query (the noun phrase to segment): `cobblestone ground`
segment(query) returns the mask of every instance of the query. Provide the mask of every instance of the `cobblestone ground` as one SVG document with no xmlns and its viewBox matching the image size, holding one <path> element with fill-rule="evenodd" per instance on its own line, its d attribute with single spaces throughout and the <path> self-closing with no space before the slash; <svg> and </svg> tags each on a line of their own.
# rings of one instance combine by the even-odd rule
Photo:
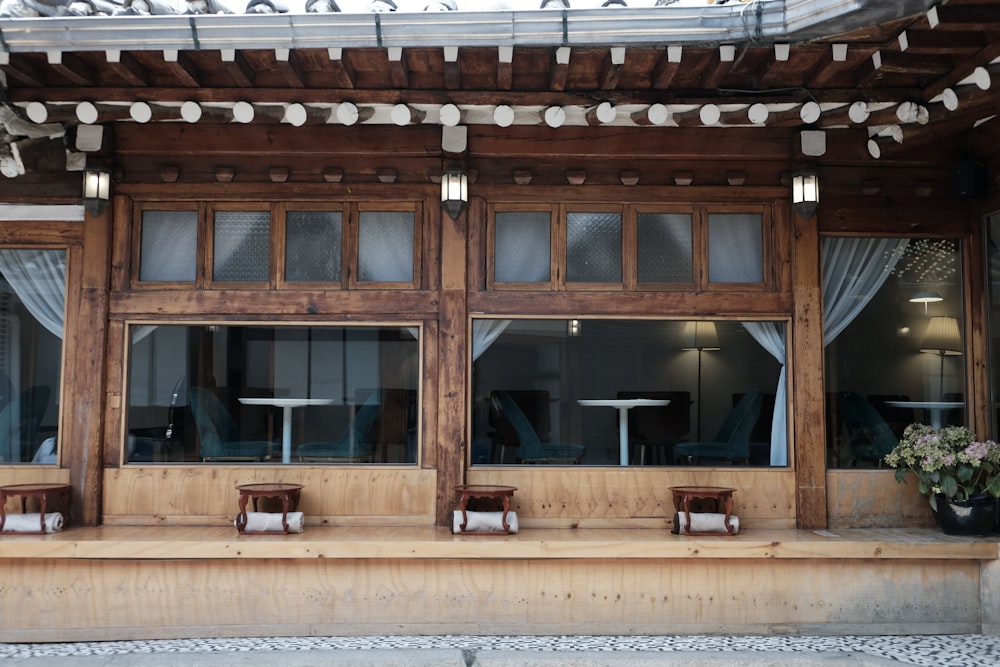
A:
<svg viewBox="0 0 1000 667">
<path fill-rule="evenodd" d="M 558 652 L 586 651 L 657 652 L 682 651 L 714 652 L 771 651 L 803 653 L 833 651 L 858 652 L 908 665 L 928 667 L 981 667 L 1000 664 L 1000 637 L 977 635 L 867 636 L 513 636 L 480 636 L 444 635 L 437 636 L 341 637 L 302 637 L 125 641 L 30 644 L 0 644 L 0 659 L 91 655 L 104 656 L 131 654 L 246 652 L 279 651 L 318 651 L 334 649 L 459 649 L 467 651 L 492 650 Z"/>
</svg>

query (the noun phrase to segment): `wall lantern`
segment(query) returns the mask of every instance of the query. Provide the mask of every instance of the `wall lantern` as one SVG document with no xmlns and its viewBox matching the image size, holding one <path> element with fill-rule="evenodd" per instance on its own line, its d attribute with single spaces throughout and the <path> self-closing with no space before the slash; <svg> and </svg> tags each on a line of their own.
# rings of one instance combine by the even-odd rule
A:
<svg viewBox="0 0 1000 667">
<path fill-rule="evenodd" d="M 819 202 L 819 180 L 817 172 L 810 168 L 804 168 L 792 174 L 792 207 L 802 219 L 807 220 L 812 217 Z"/>
<path fill-rule="evenodd" d="M 97 216 L 103 212 L 110 200 L 110 185 L 111 175 L 109 171 L 102 167 L 92 167 L 85 170 L 83 174 L 83 183 L 82 200 L 84 208 L 92 215 Z"/>
<path fill-rule="evenodd" d="M 441 200 L 442 206 L 452 218 L 456 219 L 468 203 L 468 176 L 458 167 L 451 167 L 442 174 L 441 181 Z"/>
</svg>

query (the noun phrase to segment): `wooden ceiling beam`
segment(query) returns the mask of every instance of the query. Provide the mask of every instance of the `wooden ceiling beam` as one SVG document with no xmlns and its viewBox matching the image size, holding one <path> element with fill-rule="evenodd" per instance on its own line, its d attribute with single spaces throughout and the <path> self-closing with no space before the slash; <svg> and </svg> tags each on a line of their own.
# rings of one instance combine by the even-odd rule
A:
<svg viewBox="0 0 1000 667">
<path fill-rule="evenodd" d="M 109 69 L 128 84 L 138 87 L 144 87 L 148 85 L 148 73 L 146 70 L 131 53 L 118 51 L 107 51 L 105 55 Z"/>
<path fill-rule="evenodd" d="M 243 54 L 238 51 L 231 49 L 224 49 L 220 51 L 221 61 L 225 64 L 230 64 L 225 70 L 233 80 L 236 86 L 246 88 L 253 88 L 256 76 L 253 69 L 247 62 Z"/>
<path fill-rule="evenodd" d="M 78 56 L 72 53 L 49 53 L 49 64 L 53 71 L 67 80 L 74 86 L 91 86 L 95 84 L 93 70 Z"/>
<path fill-rule="evenodd" d="M 348 61 L 344 58 L 343 49 L 340 47 L 330 47 L 328 52 L 331 68 L 331 73 L 337 82 L 336 87 L 352 89 L 356 86 L 356 77 L 354 69 Z"/>
<path fill-rule="evenodd" d="M 901 51 L 909 54 L 926 55 L 936 55 L 943 52 L 952 54 L 956 56 L 968 57 L 973 55 L 988 44 L 985 34 L 979 31 L 970 29 L 950 31 L 924 30 L 907 30 L 900 34 Z M 905 39 L 905 49 L 902 43 Z"/>
<path fill-rule="evenodd" d="M 289 88 L 305 88 L 305 79 L 297 64 L 294 54 L 291 50 L 287 49 L 275 49 L 275 67 L 278 72 Z"/>
<path fill-rule="evenodd" d="M 180 87 L 201 88 L 202 84 L 199 69 L 188 53 L 171 50 L 164 51 L 164 63 L 169 69 L 172 77 L 179 82 Z"/>
<path fill-rule="evenodd" d="M 461 88 L 461 70 L 458 62 L 459 54 L 459 48 L 456 46 L 448 46 L 443 49 L 444 55 L 444 87 L 448 90 L 456 90 Z"/>
<path fill-rule="evenodd" d="M 952 69 L 935 80 L 924 88 L 923 93 L 927 100 L 935 97 L 947 88 L 954 87 L 961 81 L 971 76 L 976 69 L 984 64 L 992 62 L 1000 57 L 1000 40 L 996 40 L 979 51 L 973 56 L 963 60 L 955 65 Z"/>
<path fill-rule="evenodd" d="M 626 53 L 625 47 L 611 47 L 605 59 L 599 87 L 602 90 L 609 90 L 617 88 L 618 84 L 624 65 Z"/>
<path fill-rule="evenodd" d="M 496 74 L 498 90 L 511 90 L 513 78 L 513 46 L 501 46 L 497 48 L 498 57 Z"/>
<path fill-rule="evenodd" d="M 45 88 L 45 82 L 42 69 L 35 66 L 25 59 L 19 58 L 11 61 L 4 65 L 3 70 L 9 78 L 7 88 L 11 83 L 9 79 L 13 79 L 23 85 L 32 88 Z"/>
<path fill-rule="evenodd" d="M 551 66 L 549 81 L 550 89 L 554 91 L 564 91 L 568 75 L 569 63 L 571 55 L 571 51 L 570 47 L 559 47 L 554 51 L 553 58 L 553 62 Z"/>
<path fill-rule="evenodd" d="M 653 89 L 665 89 L 670 87 L 671 83 L 677 74 L 680 68 L 683 55 L 682 46 L 667 46 L 661 55 L 658 59 L 650 75 L 650 84 Z"/>
<path fill-rule="evenodd" d="M 390 47 L 387 49 L 388 65 L 388 70 L 390 75 L 391 83 L 394 88 L 401 89 L 409 88 L 409 74 L 408 69 L 404 61 L 404 50 L 400 47 Z"/>
<path fill-rule="evenodd" d="M 1000 32 L 1000 8 L 995 4 L 964 4 L 960 5 L 946 4 L 938 4 L 927 15 L 928 23 L 933 30 L 940 31 L 967 31 L 973 29 L 989 32 Z"/>
</svg>

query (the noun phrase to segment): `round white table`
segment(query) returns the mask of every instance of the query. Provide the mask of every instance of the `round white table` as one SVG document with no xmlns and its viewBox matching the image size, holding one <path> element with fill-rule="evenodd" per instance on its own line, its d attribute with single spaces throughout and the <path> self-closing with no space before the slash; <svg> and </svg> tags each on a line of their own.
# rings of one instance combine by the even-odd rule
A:
<svg viewBox="0 0 1000 667">
<path fill-rule="evenodd" d="M 635 407 L 646 406 L 667 406 L 671 400 L 661 399 L 653 399 L 636 398 L 632 399 L 581 399 L 577 401 L 580 406 L 612 407 L 618 409 L 619 417 L 620 463 L 623 467 L 629 465 L 628 438 L 628 410 Z"/>
<path fill-rule="evenodd" d="M 886 405 L 902 408 L 917 408 L 926 410 L 932 427 L 937 428 L 941 427 L 943 419 L 943 411 L 963 407 L 965 403 L 954 401 L 885 401 Z"/>
<path fill-rule="evenodd" d="M 282 420 L 282 463 L 291 463 L 291 439 L 292 409 L 298 407 L 324 405 L 330 405 L 334 403 L 334 399 L 311 398 L 290 398 L 242 397 L 238 399 L 243 405 L 263 405 L 277 407 L 281 407 L 283 411 Z"/>
</svg>

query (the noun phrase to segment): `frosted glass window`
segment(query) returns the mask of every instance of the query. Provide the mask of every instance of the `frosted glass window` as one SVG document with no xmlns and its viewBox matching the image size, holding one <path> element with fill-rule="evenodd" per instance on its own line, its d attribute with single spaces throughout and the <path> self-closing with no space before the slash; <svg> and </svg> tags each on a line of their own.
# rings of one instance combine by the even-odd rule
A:
<svg viewBox="0 0 1000 667">
<path fill-rule="evenodd" d="M 358 264 L 358 277 L 361 282 L 400 282 L 409 283 L 413 281 L 414 224 L 414 214 L 410 211 L 368 211 L 360 213 Z"/>
<path fill-rule="evenodd" d="M 690 214 L 652 213 L 639 213 L 637 222 L 638 226 L 637 244 L 638 277 L 639 283 L 689 283 L 693 281 L 693 263 L 692 219 Z"/>
<path fill-rule="evenodd" d="M 754 213 L 709 214 L 709 281 L 728 283 L 763 283 L 763 230 L 762 215 Z"/>
<path fill-rule="evenodd" d="M 339 282 L 341 275 L 341 264 L 342 248 L 341 243 L 342 213 L 338 211 L 288 211 L 286 222 L 286 238 L 285 279 L 289 281 L 314 282 Z"/>
<path fill-rule="evenodd" d="M 495 247 L 495 267 L 494 272 L 496 282 L 550 282 L 550 213 L 543 211 L 538 212 L 502 212 L 496 214 Z"/>
<path fill-rule="evenodd" d="M 567 214 L 567 281 L 572 282 L 613 283 L 621 281 L 621 234 L 622 224 L 620 212 L 572 212 Z"/>
<path fill-rule="evenodd" d="M 198 212 L 194 211 L 145 211 L 142 217 L 139 280 L 151 282 L 193 282 L 196 277 Z"/>
<path fill-rule="evenodd" d="M 270 215 L 268 211 L 227 211 L 216 213 L 214 229 L 214 247 L 213 280 L 225 282 L 266 282 L 269 278 L 270 254 Z"/>
</svg>

